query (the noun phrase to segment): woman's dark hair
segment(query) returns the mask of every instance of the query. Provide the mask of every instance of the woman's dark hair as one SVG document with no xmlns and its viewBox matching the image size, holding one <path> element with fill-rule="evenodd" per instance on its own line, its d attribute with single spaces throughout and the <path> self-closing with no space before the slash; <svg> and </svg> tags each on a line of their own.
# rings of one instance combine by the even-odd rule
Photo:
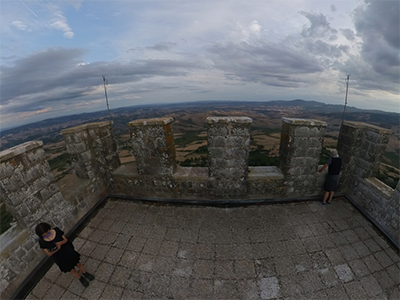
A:
<svg viewBox="0 0 400 300">
<path fill-rule="evenodd" d="M 41 238 L 42 238 L 42 235 L 48 232 L 51 228 L 51 226 L 47 223 L 41 223 L 37 225 L 35 229 L 35 233 Z"/>
</svg>

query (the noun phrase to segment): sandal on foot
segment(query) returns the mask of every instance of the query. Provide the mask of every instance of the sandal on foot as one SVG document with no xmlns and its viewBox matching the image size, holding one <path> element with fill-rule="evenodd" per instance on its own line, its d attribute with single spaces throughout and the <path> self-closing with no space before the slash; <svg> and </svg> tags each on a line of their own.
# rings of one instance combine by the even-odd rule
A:
<svg viewBox="0 0 400 300">
<path fill-rule="evenodd" d="M 80 277 L 79 280 L 81 283 L 85 288 L 89 286 L 89 284 L 87 280 L 83 277 L 81 275 L 81 279 Z"/>
<path fill-rule="evenodd" d="M 91 274 L 87 272 L 82 275 L 85 277 L 90 281 L 91 281 L 95 279 L 94 275 Z"/>
</svg>

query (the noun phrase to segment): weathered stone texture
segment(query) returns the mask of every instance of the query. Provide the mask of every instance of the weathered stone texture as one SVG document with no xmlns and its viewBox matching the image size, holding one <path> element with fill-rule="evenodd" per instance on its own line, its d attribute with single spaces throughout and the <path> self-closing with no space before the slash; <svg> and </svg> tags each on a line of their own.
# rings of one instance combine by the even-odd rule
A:
<svg viewBox="0 0 400 300">
<path fill-rule="evenodd" d="M 1 272 L 2 297 L 17 287 L 12 283 L 20 283 L 39 262 L 42 256 L 38 255 L 39 249 L 33 235 L 33 229 L 36 224 L 44 221 L 64 228 L 72 225 L 74 208 L 63 198 L 58 187 L 55 182 L 48 163 L 45 159 L 42 142 L 28 142 L 4 151 L 0 153 L 0 186 L 1 198 L 17 223 L 11 227 L 13 234 L 4 241 L 5 245 L 2 245 L 1 262 Z"/>
<path fill-rule="evenodd" d="M 0 166 L 1 172 L 0 183 L 3 200 L 7 208 L 19 224 L 28 228 L 36 224 L 38 220 L 45 219 L 49 220 L 57 214 L 52 206 L 49 210 L 48 205 L 51 201 L 64 214 L 71 211 L 72 207 L 61 196 L 60 191 L 55 182 L 48 163 L 44 158 L 43 142 L 28 142 L 4 151 L 0 153 Z M 55 199 L 50 201 L 52 197 Z M 65 218 L 63 216 L 60 220 Z"/>
<path fill-rule="evenodd" d="M 47 221 L 68 230 L 103 197 L 108 193 L 138 197 L 191 200 L 271 199 L 310 196 L 322 194 L 322 187 L 327 171 L 316 174 L 326 125 L 324 121 L 283 118 L 280 148 L 280 167 L 248 167 L 251 119 L 246 117 L 208 117 L 208 167 L 182 167 L 176 165 L 173 135 L 171 129 L 173 118 L 138 120 L 129 123 L 136 162 L 120 165 L 110 122 L 103 122 L 87 124 L 62 131 L 77 177 L 61 189 L 55 184 L 41 142 L 28 142 L 0 153 L 0 191 L 3 201 L 18 223 L 12 229 L 13 242 L 2 247 L 0 274 L 0 289 L 3 295 L 9 295 L 40 260 L 38 245 L 32 234 L 32 228 L 39 221 Z M 388 130 L 367 124 L 354 122 L 344 122 L 339 138 L 338 151 L 344 162 L 341 187 L 399 243 L 399 209 L 400 184 L 393 190 L 374 178 L 390 134 Z M 336 273 L 347 280 L 347 269 L 338 268 Z"/>
<path fill-rule="evenodd" d="M 66 144 L 67 151 L 70 155 L 77 177 L 91 179 L 95 178 L 104 180 L 108 183 L 112 183 L 111 172 L 120 166 L 119 157 L 114 139 L 110 122 L 98 122 L 94 123 L 90 123 L 67 129 L 62 131 Z"/>
<path fill-rule="evenodd" d="M 133 148 L 133 152 L 137 163 L 137 168 L 140 175 L 171 176 L 174 172 L 176 168 L 175 154 L 175 150 L 172 131 L 172 118 L 153 119 L 137 120 L 128 123 L 131 134 L 131 140 Z"/>
<path fill-rule="evenodd" d="M 342 125 L 339 137 L 337 149 L 344 162 L 344 168 L 342 178 L 341 177 L 342 186 L 349 187 L 354 186 L 357 181 L 361 181 L 365 178 L 371 177 L 375 177 L 377 174 L 383 153 L 386 148 L 391 131 L 387 129 L 382 128 L 369 124 L 358 122 L 345 121 Z"/>
<path fill-rule="evenodd" d="M 317 185 L 318 177 L 316 173 L 323 140 L 327 124 L 321 121 L 315 120 L 298 119 L 282 118 L 282 126 L 280 146 L 280 168 L 285 175 L 285 183 L 287 187 L 286 196 L 314 195 L 320 191 Z"/>
<path fill-rule="evenodd" d="M 248 194 L 249 183 L 247 178 L 248 172 L 248 162 L 250 146 L 250 127 L 253 119 L 246 117 L 207 117 L 208 129 L 208 146 L 209 154 L 208 158 L 209 168 L 209 187 L 211 188 L 210 195 L 214 197 L 220 197 L 225 198 L 242 196 Z"/>
</svg>

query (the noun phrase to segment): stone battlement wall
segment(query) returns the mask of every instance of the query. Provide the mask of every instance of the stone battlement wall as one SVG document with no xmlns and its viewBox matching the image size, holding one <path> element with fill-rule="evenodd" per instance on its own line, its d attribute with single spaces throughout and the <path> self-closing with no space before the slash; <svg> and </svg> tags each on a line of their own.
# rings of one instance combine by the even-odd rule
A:
<svg viewBox="0 0 400 300">
<path fill-rule="evenodd" d="M 326 127 L 325 121 L 282 118 L 279 167 L 248 167 L 252 118 L 244 117 L 211 117 L 207 119 L 208 131 L 208 167 L 181 167 L 176 164 L 174 140 L 172 132 L 173 118 L 137 120 L 128 123 L 136 163 L 120 164 L 110 122 L 91 123 L 62 131 L 76 174 L 76 179 L 61 189 L 57 186 L 44 157 L 43 142 L 29 142 L 4 151 L 0 153 L 0 189 L 2 200 L 16 221 L 10 230 L 0 236 L 1 248 L 0 283 L 1 297 L 7 298 L 44 256 L 39 250 L 34 232 L 35 224 L 44 221 L 61 227 L 67 232 L 101 199 L 108 193 L 139 197 L 206 200 L 245 200 L 303 197 L 322 195 L 326 171 L 321 174 L 316 172 Z M 338 143 L 339 153 L 345 164 L 342 176 L 340 191 L 348 194 L 384 228 L 399 243 L 399 183 L 394 191 L 375 178 L 381 158 L 387 144 L 390 131 L 363 123 L 343 122 Z"/>
</svg>

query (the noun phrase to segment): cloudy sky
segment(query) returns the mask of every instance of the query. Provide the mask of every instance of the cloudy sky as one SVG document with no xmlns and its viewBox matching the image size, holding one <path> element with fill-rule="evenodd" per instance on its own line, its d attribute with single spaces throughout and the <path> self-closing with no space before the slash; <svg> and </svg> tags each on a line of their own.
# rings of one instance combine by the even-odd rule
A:
<svg viewBox="0 0 400 300">
<path fill-rule="evenodd" d="M 106 109 L 102 75 L 107 75 L 110 108 L 141 104 L 164 103 L 204 100 L 233 100 L 237 101 L 290 100 L 296 99 L 313 100 L 334 104 L 344 104 L 346 74 L 350 74 L 348 105 L 360 108 L 400 112 L 399 89 L 399 1 L 327 0 L 239 0 L 188 1 L 90 0 L 0 0 L 1 38 L 0 69 L 1 75 L 0 86 L 1 98 L 0 125 L 3 129 L 58 116 Z"/>
</svg>

